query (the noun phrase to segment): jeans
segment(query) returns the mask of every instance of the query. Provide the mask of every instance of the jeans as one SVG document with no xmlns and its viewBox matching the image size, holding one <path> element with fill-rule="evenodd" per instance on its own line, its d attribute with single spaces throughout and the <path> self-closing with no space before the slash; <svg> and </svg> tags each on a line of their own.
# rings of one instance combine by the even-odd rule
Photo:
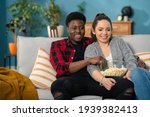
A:
<svg viewBox="0 0 150 117">
<path fill-rule="evenodd" d="M 150 100 L 150 72 L 148 70 L 141 68 L 135 68 L 132 73 L 132 76 L 131 77 L 134 84 L 135 94 L 136 92 L 137 99 L 142 100 Z"/>
<path fill-rule="evenodd" d="M 135 95 L 134 94 L 133 83 L 130 81 L 129 80 L 118 77 L 113 77 L 116 81 L 117 82 L 115 86 L 109 91 L 103 86 L 102 86 L 92 78 L 87 73 L 83 75 L 79 74 L 72 75 L 59 78 L 55 81 L 53 82 L 51 87 L 51 91 L 53 95 L 54 99 L 65 100 L 69 100 L 73 98 L 74 97 L 84 95 L 92 95 L 103 96 L 103 98 L 111 98 L 119 100 L 127 100 L 134 99 Z"/>
</svg>

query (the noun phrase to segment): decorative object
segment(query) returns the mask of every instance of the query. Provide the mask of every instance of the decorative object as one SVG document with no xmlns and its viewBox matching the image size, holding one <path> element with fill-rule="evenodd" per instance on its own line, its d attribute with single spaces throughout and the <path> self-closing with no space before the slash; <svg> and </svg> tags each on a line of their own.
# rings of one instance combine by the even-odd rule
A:
<svg viewBox="0 0 150 117">
<path fill-rule="evenodd" d="M 56 72 L 53 68 L 49 60 L 49 55 L 43 48 L 39 48 L 36 60 L 31 74 L 29 78 L 31 79 L 31 80 L 35 85 L 36 86 L 39 88 L 48 89 L 50 89 L 52 82 L 56 80 Z"/>
<path fill-rule="evenodd" d="M 9 46 L 9 51 L 11 55 L 16 56 L 17 54 L 17 37 L 16 32 L 13 32 L 13 40 L 15 41 L 8 44 Z"/>
<path fill-rule="evenodd" d="M 122 11 L 123 21 L 127 22 L 125 21 L 127 21 L 129 20 L 127 19 L 133 15 L 133 11 L 131 7 L 130 6 L 126 6 L 122 8 L 121 13 Z"/>
<path fill-rule="evenodd" d="M 47 26 L 48 34 L 49 37 L 62 37 L 64 33 L 64 26 L 60 25 L 56 26 Z"/>
<path fill-rule="evenodd" d="M 17 47 L 16 43 L 9 43 L 9 50 L 11 55 L 17 55 Z"/>
<path fill-rule="evenodd" d="M 60 22 L 61 16 L 61 12 L 58 5 L 55 4 L 55 0 L 50 0 L 50 4 L 45 8 L 43 9 L 44 15 L 45 20 L 49 23 L 48 24 L 47 28 L 49 37 L 54 37 L 54 36 L 49 34 L 51 33 L 49 32 L 52 25 L 53 26 L 57 26 L 58 33 L 58 37 L 62 37 L 64 32 L 64 26 L 63 26 L 59 24 Z"/>
<path fill-rule="evenodd" d="M 118 15 L 117 19 L 118 21 L 122 21 L 122 15 Z"/>
</svg>

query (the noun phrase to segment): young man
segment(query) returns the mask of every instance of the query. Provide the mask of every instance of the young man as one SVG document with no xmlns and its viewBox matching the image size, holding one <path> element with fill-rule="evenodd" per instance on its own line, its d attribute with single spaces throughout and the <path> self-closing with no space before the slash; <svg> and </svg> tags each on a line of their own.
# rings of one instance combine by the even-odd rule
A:
<svg viewBox="0 0 150 117">
<path fill-rule="evenodd" d="M 105 62 L 102 57 L 96 57 L 85 60 L 84 59 L 84 53 L 87 46 L 93 42 L 93 40 L 84 36 L 85 32 L 85 27 L 86 19 L 84 15 L 79 12 L 73 12 L 68 15 L 66 19 L 66 23 L 68 34 L 68 38 L 57 41 L 52 43 L 50 54 L 50 60 L 53 66 L 57 73 L 56 77 L 58 78 L 57 80 L 52 83 L 51 89 L 54 99 L 62 99 L 60 100 L 67 99 L 71 99 L 76 96 L 84 95 L 88 94 L 88 85 L 91 80 L 92 80 L 89 76 L 88 71 L 87 73 L 86 66 L 89 64 L 104 64 Z"/>
</svg>

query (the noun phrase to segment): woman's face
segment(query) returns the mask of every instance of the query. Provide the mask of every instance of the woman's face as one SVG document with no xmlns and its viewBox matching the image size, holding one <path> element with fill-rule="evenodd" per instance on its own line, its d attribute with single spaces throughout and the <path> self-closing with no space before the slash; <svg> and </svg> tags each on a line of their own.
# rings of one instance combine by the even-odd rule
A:
<svg viewBox="0 0 150 117">
<path fill-rule="evenodd" d="M 70 23 L 68 24 L 67 31 L 68 29 L 69 36 L 73 44 L 74 43 L 75 44 L 80 43 L 84 36 L 85 32 L 85 25 L 83 21 L 81 20 L 74 20 L 70 21 Z"/>
<path fill-rule="evenodd" d="M 95 34 L 98 42 L 105 43 L 109 43 L 110 37 L 111 39 L 112 32 L 111 25 L 109 21 L 105 20 L 102 20 L 98 21 L 96 26 L 94 30 L 93 28 L 93 32 L 92 30 L 93 34 Z"/>
</svg>

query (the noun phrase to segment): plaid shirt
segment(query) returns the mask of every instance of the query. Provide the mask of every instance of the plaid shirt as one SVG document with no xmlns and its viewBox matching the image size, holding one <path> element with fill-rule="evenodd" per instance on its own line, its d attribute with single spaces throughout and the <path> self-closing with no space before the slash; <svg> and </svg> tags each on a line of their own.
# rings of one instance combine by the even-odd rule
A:
<svg viewBox="0 0 150 117">
<path fill-rule="evenodd" d="M 71 74 L 69 68 L 70 63 L 73 61 L 74 57 L 76 51 L 71 42 L 69 39 L 61 39 L 63 40 L 56 41 L 52 43 L 50 53 L 50 61 L 52 65 L 56 71 L 57 72 L 56 76 L 57 78 L 63 76 L 65 76 Z M 83 49 L 85 50 L 87 46 L 93 42 L 92 39 L 85 37 L 84 36 L 83 43 Z"/>
</svg>

